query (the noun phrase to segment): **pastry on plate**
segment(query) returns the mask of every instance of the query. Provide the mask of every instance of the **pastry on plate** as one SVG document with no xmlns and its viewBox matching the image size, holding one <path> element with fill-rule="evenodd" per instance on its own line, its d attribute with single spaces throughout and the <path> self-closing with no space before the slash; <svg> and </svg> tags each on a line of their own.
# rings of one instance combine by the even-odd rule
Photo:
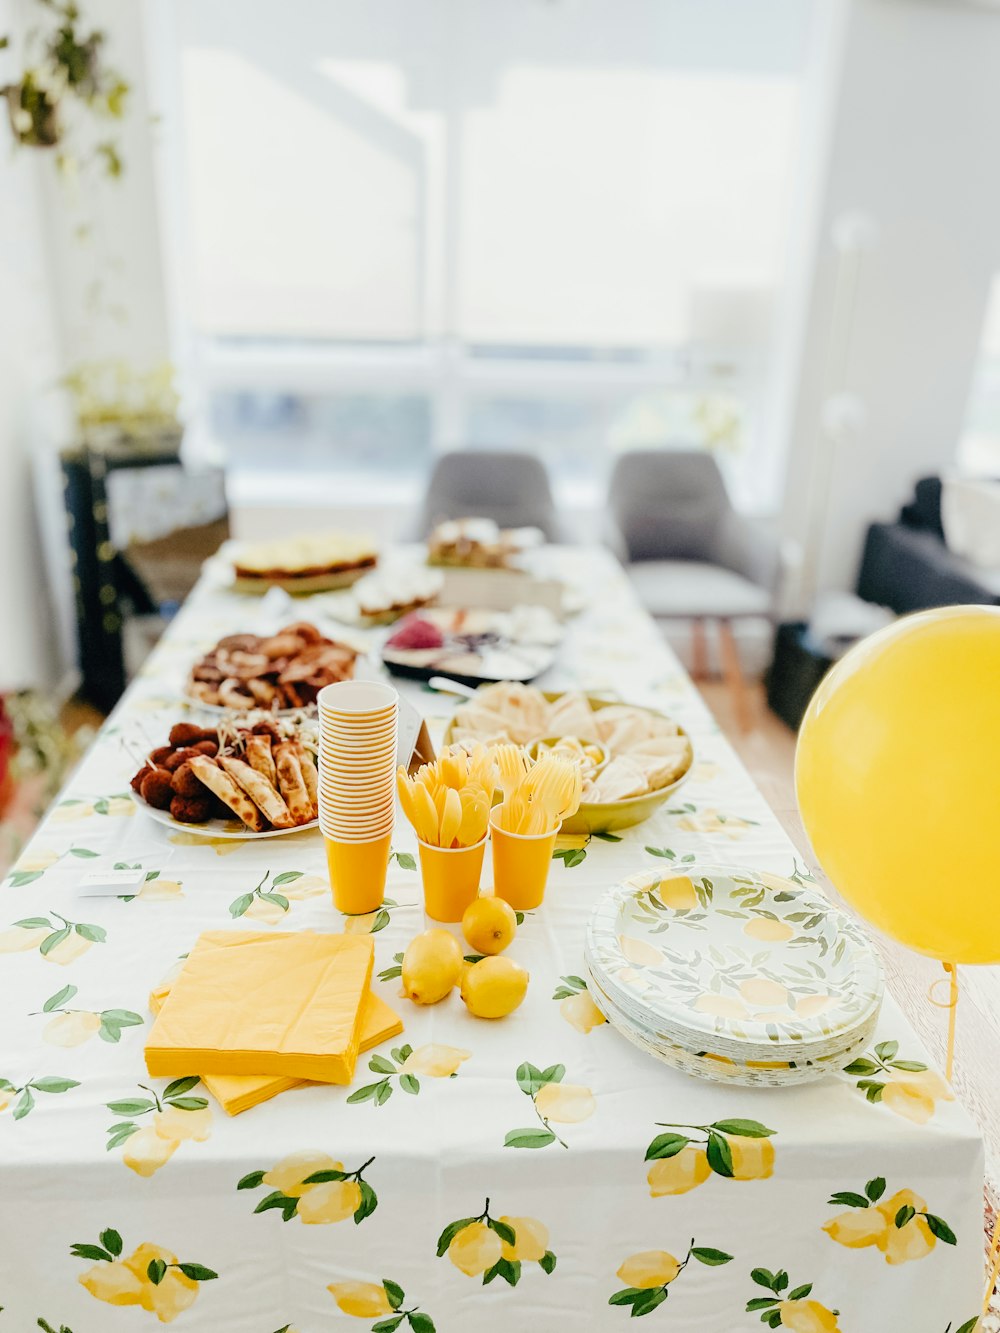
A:
<svg viewBox="0 0 1000 1333">
<path fill-rule="evenodd" d="M 377 549 L 370 539 L 361 535 L 331 533 L 306 535 L 240 546 L 233 557 L 236 590 L 255 592 L 277 585 L 292 594 L 314 593 L 348 586 L 377 565 Z"/>
<path fill-rule="evenodd" d="M 352 678 L 358 653 L 354 648 L 327 638 L 314 626 L 305 622 L 296 622 L 269 636 L 241 634 L 225 636 L 192 667 L 185 691 L 188 697 L 204 704 L 240 712 L 263 708 L 276 712 L 294 710 L 314 704 L 319 691 L 329 684 Z"/>
</svg>

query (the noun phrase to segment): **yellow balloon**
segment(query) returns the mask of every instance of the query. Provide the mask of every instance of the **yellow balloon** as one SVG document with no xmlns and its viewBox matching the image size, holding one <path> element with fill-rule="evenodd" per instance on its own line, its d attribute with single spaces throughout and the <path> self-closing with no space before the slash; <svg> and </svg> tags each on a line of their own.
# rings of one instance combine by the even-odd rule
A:
<svg viewBox="0 0 1000 1333">
<path fill-rule="evenodd" d="M 945 962 L 1000 963 L 1000 657 L 1000 607 L 947 607 L 906 617 L 859 643 L 827 674 L 810 703 L 797 742 L 795 777 L 799 811 L 819 862 L 837 890 L 874 926 L 910 947 Z"/>
</svg>

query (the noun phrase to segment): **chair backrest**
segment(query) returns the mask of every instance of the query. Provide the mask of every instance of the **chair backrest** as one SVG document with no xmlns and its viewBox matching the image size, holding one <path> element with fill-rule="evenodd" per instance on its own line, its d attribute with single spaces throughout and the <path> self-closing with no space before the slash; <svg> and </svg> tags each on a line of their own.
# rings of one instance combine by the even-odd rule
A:
<svg viewBox="0 0 1000 1333">
<path fill-rule="evenodd" d="M 466 450 L 449 452 L 438 459 L 431 474 L 419 515 L 416 537 L 425 538 L 438 521 L 468 517 L 489 517 L 503 527 L 539 527 L 549 540 L 558 540 L 559 528 L 547 470 L 534 455 L 519 452 Z"/>
<path fill-rule="evenodd" d="M 711 560 L 719 526 L 731 506 L 716 460 L 706 452 L 662 449 L 624 453 L 616 462 L 609 485 L 609 506 L 630 560 L 667 559 Z"/>
</svg>

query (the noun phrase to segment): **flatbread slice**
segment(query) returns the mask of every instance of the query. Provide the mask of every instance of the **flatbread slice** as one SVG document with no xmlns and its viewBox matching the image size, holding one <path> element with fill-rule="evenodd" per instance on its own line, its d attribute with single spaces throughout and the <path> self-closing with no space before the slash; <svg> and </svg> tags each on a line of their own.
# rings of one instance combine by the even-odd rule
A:
<svg viewBox="0 0 1000 1333">
<path fill-rule="evenodd" d="M 274 753 L 280 791 L 291 813 L 294 824 L 299 825 L 309 822 L 312 818 L 312 805 L 306 789 L 300 765 L 293 745 L 289 742 L 284 742 L 274 747 Z"/>
<path fill-rule="evenodd" d="M 219 761 L 223 768 L 246 793 L 267 819 L 276 828 L 293 828 L 294 822 L 288 807 L 276 789 L 258 772 L 248 764 L 241 760 L 223 755 Z"/>
<path fill-rule="evenodd" d="M 204 785 L 224 802 L 244 824 L 254 832 L 263 832 L 266 826 L 266 822 L 261 812 L 231 777 L 222 768 L 215 759 L 199 756 L 188 761 L 193 772 Z"/>
<path fill-rule="evenodd" d="M 277 774 L 272 752 L 271 739 L 268 735 L 251 735 L 246 738 L 244 746 L 247 762 L 273 786 L 277 788 Z"/>
</svg>

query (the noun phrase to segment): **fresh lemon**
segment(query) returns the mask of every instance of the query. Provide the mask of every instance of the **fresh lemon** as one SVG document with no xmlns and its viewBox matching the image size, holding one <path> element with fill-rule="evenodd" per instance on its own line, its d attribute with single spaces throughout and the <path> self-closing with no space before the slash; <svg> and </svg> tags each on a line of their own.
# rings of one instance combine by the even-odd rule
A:
<svg viewBox="0 0 1000 1333">
<path fill-rule="evenodd" d="M 44 956 L 47 962 L 65 966 L 74 961 L 85 953 L 91 946 L 91 941 L 74 932 L 62 940 Z"/>
<path fill-rule="evenodd" d="M 390 1313 L 392 1309 L 384 1288 L 381 1284 L 350 1281 L 342 1283 L 335 1283 L 328 1285 L 327 1289 L 333 1296 L 338 1307 L 346 1314 L 364 1318 L 373 1318 Z"/>
<path fill-rule="evenodd" d="M 568 1023 L 581 1033 L 588 1033 L 595 1027 L 604 1023 L 606 1019 L 587 991 L 582 991 L 561 1000 L 560 1013 Z"/>
<path fill-rule="evenodd" d="M 166 901 L 184 897 L 182 885 L 180 882 L 158 878 L 144 882 L 136 897 L 144 902 L 159 901 Z"/>
<path fill-rule="evenodd" d="M 698 907 L 699 903 L 696 891 L 693 883 L 689 877 L 680 876 L 661 880 L 656 892 L 659 899 L 665 906 L 674 910 L 684 911 L 693 909 Z"/>
<path fill-rule="evenodd" d="M 782 942 L 792 938 L 795 933 L 793 927 L 780 920 L 759 916 L 744 924 L 743 933 L 752 939 L 768 942 Z"/>
<path fill-rule="evenodd" d="M 25 928 L 13 927 L 0 932 L 0 953 L 26 951 L 36 948 L 46 936 L 52 933 L 50 927 L 39 927 Z"/>
<path fill-rule="evenodd" d="M 143 1178 L 149 1178 L 169 1160 L 179 1145 L 177 1140 L 167 1139 L 158 1134 L 155 1125 L 151 1124 L 142 1128 L 126 1140 L 122 1159 L 125 1165 Z"/>
<path fill-rule="evenodd" d="M 674 1280 L 680 1271 L 680 1263 L 670 1252 L 651 1250 L 634 1254 L 624 1261 L 617 1271 L 617 1277 L 629 1287 L 641 1289 L 651 1289 L 665 1286 Z"/>
<path fill-rule="evenodd" d="M 495 895 L 476 897 L 463 914 L 461 925 L 466 941 L 475 952 L 486 955 L 500 954 L 511 943 L 516 933 L 517 923 L 515 912 L 503 898 Z"/>
<path fill-rule="evenodd" d="M 888 1224 L 885 1218 L 877 1208 L 858 1209 L 847 1209 L 823 1225 L 822 1229 L 835 1242 L 848 1248 L 862 1248 L 879 1244 Z"/>
<path fill-rule="evenodd" d="M 528 1261 L 537 1262 L 542 1259 L 548 1250 L 549 1242 L 548 1229 L 539 1220 L 529 1217 L 513 1217 L 504 1215 L 500 1217 L 499 1221 L 511 1227 L 515 1234 L 515 1243 L 511 1245 L 502 1241 L 502 1256 L 511 1261 Z"/>
<path fill-rule="evenodd" d="M 457 1072 L 460 1065 L 472 1055 L 470 1051 L 445 1045 L 431 1043 L 413 1050 L 400 1067 L 402 1072 L 440 1078 L 449 1077 Z"/>
<path fill-rule="evenodd" d="M 777 1308 L 780 1315 L 781 1325 L 792 1333 L 840 1333 L 836 1317 L 829 1309 L 818 1302 L 811 1300 L 797 1300 L 795 1301 L 782 1301 Z"/>
<path fill-rule="evenodd" d="M 769 1138 L 755 1138 L 733 1135 L 726 1137 L 731 1151 L 733 1179 L 744 1181 L 766 1179 L 772 1175 L 775 1156 L 774 1146 Z"/>
<path fill-rule="evenodd" d="M 49 1043 L 65 1047 L 79 1046 L 88 1040 L 100 1029 L 102 1020 L 100 1014 L 86 1011 L 75 1011 L 58 1013 L 43 1029 L 43 1039 Z"/>
<path fill-rule="evenodd" d="M 659 950 L 647 942 L 624 935 L 618 935 L 618 943 L 621 951 L 627 961 L 638 967 L 654 966 L 663 963 L 663 956 Z"/>
<path fill-rule="evenodd" d="M 403 992 L 411 1000 L 419 1004 L 434 1004 L 445 998 L 459 980 L 463 966 L 462 951 L 457 939 L 444 929 L 430 929 L 418 935 L 409 943 L 403 957 L 401 973 Z"/>
<path fill-rule="evenodd" d="M 590 1089 L 580 1085 L 557 1083 L 548 1083 L 539 1090 L 534 1099 L 537 1110 L 544 1119 L 561 1123 L 577 1123 L 589 1118 L 595 1110 L 596 1102 Z"/>
<path fill-rule="evenodd" d="M 142 1282 L 122 1260 L 117 1259 L 110 1263 L 102 1261 L 95 1264 L 77 1278 L 82 1286 L 95 1298 L 109 1304 L 120 1306 L 139 1304 L 142 1290 Z"/>
<path fill-rule="evenodd" d="M 657 1160 L 651 1163 L 647 1176 L 651 1197 L 683 1194 L 704 1183 L 711 1173 L 705 1149 L 689 1143 L 678 1153 L 671 1157 Z"/>
<path fill-rule="evenodd" d="M 161 1137 L 179 1142 L 191 1140 L 204 1143 L 211 1135 L 212 1113 L 209 1107 L 192 1110 L 185 1110 L 168 1104 L 160 1111 L 154 1113 L 153 1119 L 156 1131 Z"/>
<path fill-rule="evenodd" d="M 788 997 L 787 989 L 778 983 L 765 978 L 752 978 L 742 983 L 739 988 L 741 995 L 748 1003 L 762 1005 L 782 1005 L 787 1003 Z"/>
<path fill-rule="evenodd" d="M 499 1236 L 483 1222 L 475 1221 L 460 1230 L 451 1241 L 448 1250 L 449 1259 L 457 1268 L 468 1276 L 478 1276 L 496 1264 L 502 1255 L 502 1246 Z"/>
<path fill-rule="evenodd" d="M 319 1224 L 340 1222 L 353 1215 L 361 1203 L 361 1189 L 357 1181 L 334 1181 L 307 1186 L 299 1198 L 297 1215 L 304 1224 Z"/>
<path fill-rule="evenodd" d="M 310 1186 L 306 1186 L 302 1183 L 311 1175 L 322 1170 L 343 1171 L 343 1164 L 320 1152 L 309 1151 L 293 1154 L 283 1159 L 262 1176 L 264 1183 L 290 1197 L 300 1197 Z"/>
<path fill-rule="evenodd" d="M 494 1019 L 509 1015 L 522 1003 L 528 987 L 529 974 L 511 959 L 502 957 L 486 957 L 469 967 L 463 975 L 461 985 L 461 996 L 470 1012 L 476 1017 Z"/>
</svg>

